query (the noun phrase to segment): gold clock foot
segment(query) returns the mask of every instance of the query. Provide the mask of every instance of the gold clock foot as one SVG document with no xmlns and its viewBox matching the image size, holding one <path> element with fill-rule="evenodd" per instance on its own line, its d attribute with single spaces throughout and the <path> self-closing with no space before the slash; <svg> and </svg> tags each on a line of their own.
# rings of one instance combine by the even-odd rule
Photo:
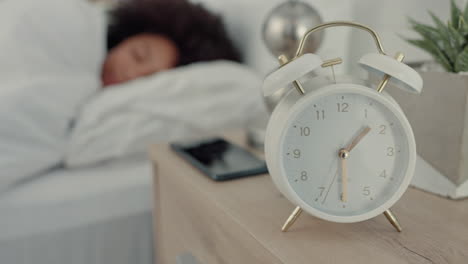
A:
<svg viewBox="0 0 468 264">
<path fill-rule="evenodd" d="M 396 217 L 392 212 L 390 209 L 384 212 L 384 214 L 387 219 L 398 232 L 402 232 L 402 228 Z"/>
<path fill-rule="evenodd" d="M 288 218 L 282 227 L 282 231 L 285 232 L 287 232 L 289 229 L 299 217 L 301 214 L 303 210 L 299 207 L 296 207 L 294 211 L 292 213 Z"/>
</svg>

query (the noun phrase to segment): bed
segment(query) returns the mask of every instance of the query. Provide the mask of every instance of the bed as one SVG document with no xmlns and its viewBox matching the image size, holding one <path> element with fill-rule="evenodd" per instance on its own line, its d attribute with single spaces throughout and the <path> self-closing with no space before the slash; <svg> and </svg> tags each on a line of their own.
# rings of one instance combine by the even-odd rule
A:
<svg viewBox="0 0 468 264">
<path fill-rule="evenodd" d="M 253 96 L 236 100 L 237 94 L 229 94 L 230 103 L 216 98 L 216 102 L 229 109 L 233 102 L 239 107 L 240 102 L 245 104 L 246 110 L 236 112 L 214 111 L 210 108 L 201 110 L 212 112 L 213 118 L 193 122 L 193 115 L 200 106 L 195 104 L 185 110 L 187 114 L 177 113 L 178 121 L 169 124 L 178 131 L 164 131 L 165 136 L 151 137 L 158 124 L 147 119 L 148 113 L 165 118 L 153 109 L 146 109 L 141 101 L 132 110 L 140 116 L 129 116 L 129 105 L 119 105 L 119 98 L 153 98 L 144 94 L 145 89 L 132 89 L 143 93 L 138 95 L 128 93 L 131 87 L 146 84 L 166 86 L 170 78 L 181 79 L 178 75 L 183 75 L 186 80 L 190 69 L 175 71 L 164 80 L 148 79 L 133 83 L 126 89 L 117 89 L 94 97 L 95 90 L 84 91 L 79 97 L 86 98 L 94 96 L 87 108 L 88 114 L 84 113 L 83 122 L 76 124 L 84 131 L 71 136 L 73 144 L 67 148 L 74 154 L 67 156 L 63 165 L 63 153 L 55 145 L 46 150 L 38 149 L 36 153 L 40 157 L 50 150 L 57 152 L 49 158 L 50 165 L 33 168 L 42 172 L 32 176 L 24 177 L 0 194 L 0 263 L 28 263 L 44 264 L 67 263 L 116 263 L 146 264 L 153 263 L 151 213 L 151 166 L 145 154 L 130 147 L 147 148 L 148 142 L 166 141 L 184 137 L 188 134 L 206 134 L 210 127 L 221 127 L 227 129 L 233 126 L 243 126 L 241 119 L 253 112 L 249 105 L 261 105 L 261 100 Z M 197 0 L 225 16 L 231 34 L 247 56 L 247 63 L 257 71 L 256 78 L 251 74 L 244 78 L 226 79 L 231 86 L 238 79 L 249 83 L 243 92 L 250 95 L 260 85 L 252 80 L 258 80 L 275 65 L 275 60 L 263 47 L 260 36 L 261 16 L 254 10 L 261 10 L 265 13 L 279 1 L 241 1 Z M 2 70 L 39 66 L 26 72 L 27 76 L 34 74 L 44 75 L 43 69 L 56 69 L 65 83 L 75 83 L 75 79 L 66 77 L 70 74 L 75 74 L 78 66 L 92 72 L 97 70 L 102 51 L 92 53 L 87 45 L 92 42 L 89 37 L 86 43 L 81 41 L 82 34 L 92 34 L 97 41 L 103 35 L 97 27 L 84 26 L 79 22 L 74 31 L 68 26 L 61 32 L 51 31 L 46 43 L 40 48 L 37 39 L 21 40 L 21 44 L 10 49 L 20 48 L 34 52 L 39 48 L 50 49 L 53 43 L 66 40 L 70 42 L 68 49 L 60 53 L 59 47 L 54 47 L 54 52 L 62 54 L 60 65 L 50 65 L 50 54 L 45 52 L 45 62 L 24 59 L 20 66 L 15 58 L 8 66 L 8 54 L 0 54 L 0 58 L 7 67 L 1 68 L 0 77 L 5 78 L 17 73 Z M 103 143 L 102 136 L 113 133 L 98 134 L 104 130 L 99 127 L 88 129 L 103 121 L 94 114 L 100 112 L 105 115 L 102 105 L 120 110 L 115 112 L 128 119 L 121 119 L 119 124 L 125 127 L 126 134 L 133 133 L 137 141 L 125 144 L 117 137 L 110 137 Z M 340 1 L 314 1 L 326 20 L 348 18 L 346 11 L 330 12 Z M 54 8 L 45 9 L 43 2 L 34 9 L 35 14 L 61 9 L 62 21 L 71 22 L 75 16 L 73 8 L 69 13 L 64 11 L 66 0 L 49 0 Z M 322 54 L 345 53 L 345 48 L 339 45 L 346 36 L 341 35 L 326 40 L 329 44 Z M 25 38 L 39 37 L 30 34 L 29 28 L 45 21 L 42 17 L 53 16 L 46 14 L 35 19 L 29 17 L 23 33 Z M 36 129 L 45 129 L 45 135 L 63 135 L 44 126 L 43 120 L 33 120 L 38 123 Z M 200 66 L 198 71 L 211 71 L 210 67 L 221 71 L 230 64 Z M 203 101 L 203 94 L 183 93 L 192 101 Z M 224 85 L 214 78 L 210 86 L 199 83 L 200 87 L 211 87 L 220 92 L 217 86 Z M 161 105 L 181 96 L 176 93 L 161 100 Z M 38 156 L 31 158 L 27 169 L 31 169 Z M 141 124 L 156 124 L 147 130 L 141 128 Z M 78 52 L 86 54 L 77 62 L 75 57 Z M 0 39 L 11 42 L 6 33 Z M 51 25 L 44 28 L 50 28 L 60 22 L 50 21 Z M 59 110 L 68 114 L 69 104 L 64 103 L 68 108 Z M 56 113 L 55 107 L 44 117 Z M 94 32 L 84 32 L 84 28 L 92 28 Z M 63 136 L 61 144 L 71 139 Z M 89 8 L 79 6 L 80 13 Z M 204 90 L 205 94 L 214 94 L 212 90 Z M 109 126 L 108 131 L 115 131 L 115 127 Z M 2 171 L 3 176 L 9 176 L 9 172 Z M 35 44 L 34 50 L 29 47 L 29 43 Z M 81 32 L 70 37 L 70 32 Z M 15 31 L 14 38 L 22 36 Z M 211 76 L 224 76 L 211 72 Z M 56 72 L 49 80 L 58 77 Z M 70 73 L 64 71 L 67 67 L 71 69 Z M 90 86 L 94 85 L 93 80 L 89 80 Z M 91 161 L 100 161 L 93 166 Z M 242 69 L 239 74 L 246 76 Z M 88 24 L 94 19 L 86 19 Z M 93 61 L 85 61 L 89 56 Z M 15 143 L 30 144 L 24 141 Z M 233 119 L 226 119 L 229 114 Z M 193 72 L 196 77 L 199 72 Z"/>
<path fill-rule="evenodd" d="M 151 194 L 151 166 L 145 156 L 135 156 L 92 167 L 73 170 L 57 169 L 38 176 L 29 182 L 24 183 L 2 195 L 0 202 L 0 226 L 2 230 L 0 234 L 0 262 L 5 263 L 91 263 L 152 263 Z"/>
</svg>

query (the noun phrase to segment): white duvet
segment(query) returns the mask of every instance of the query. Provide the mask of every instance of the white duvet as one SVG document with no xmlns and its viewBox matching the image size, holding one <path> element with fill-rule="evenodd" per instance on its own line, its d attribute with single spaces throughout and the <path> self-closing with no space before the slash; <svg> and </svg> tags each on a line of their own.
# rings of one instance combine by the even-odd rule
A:
<svg viewBox="0 0 468 264">
<path fill-rule="evenodd" d="M 229 62 L 200 63 L 161 73 L 128 83 L 100 89 L 99 71 L 105 54 L 105 20 L 103 12 L 82 0 L 0 0 L 0 84 L 0 191 L 38 173 L 63 164 L 70 167 L 87 165 L 139 152 L 145 152 L 151 143 L 211 134 L 227 129 L 243 127 L 250 117 L 264 114 L 263 105 L 259 92 L 260 80 L 255 74 L 243 66 Z"/>
<path fill-rule="evenodd" d="M 198 63 L 161 73 L 123 85 L 107 88 L 88 103 L 83 109 L 70 139 L 66 162 L 68 166 L 77 166 L 124 156 L 128 154 L 147 151 L 149 145 L 156 143 L 210 135 L 232 128 L 239 129 L 245 127 L 247 121 L 264 113 L 264 107 L 259 93 L 260 81 L 259 77 L 245 67 L 235 63 L 224 61 L 217 62 Z"/>
</svg>

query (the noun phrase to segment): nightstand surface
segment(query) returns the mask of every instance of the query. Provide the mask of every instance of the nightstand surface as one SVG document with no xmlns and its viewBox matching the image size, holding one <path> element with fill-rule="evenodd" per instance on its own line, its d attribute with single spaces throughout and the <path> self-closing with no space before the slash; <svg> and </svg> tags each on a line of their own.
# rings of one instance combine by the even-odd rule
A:
<svg viewBox="0 0 468 264">
<path fill-rule="evenodd" d="M 393 209 L 403 227 L 403 233 L 396 232 L 383 215 L 364 222 L 349 224 L 331 223 L 303 214 L 287 234 L 279 231 L 285 220 L 295 207 L 277 191 L 268 175 L 252 177 L 224 182 L 214 182 L 197 171 L 171 151 L 167 144 L 152 146 L 151 155 L 154 166 L 154 214 L 155 240 L 157 264 L 175 263 L 176 256 L 188 252 L 194 255 L 203 264 L 234 263 L 238 264 L 277 263 L 293 264 L 308 263 L 468 263 L 468 200 L 452 201 L 410 188 Z M 244 146 L 243 135 L 233 133 L 228 139 Z"/>
</svg>

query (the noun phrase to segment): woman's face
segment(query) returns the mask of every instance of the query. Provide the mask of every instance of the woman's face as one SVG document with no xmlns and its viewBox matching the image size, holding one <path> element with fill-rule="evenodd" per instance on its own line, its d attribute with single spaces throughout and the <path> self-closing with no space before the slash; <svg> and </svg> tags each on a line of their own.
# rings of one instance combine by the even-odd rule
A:
<svg viewBox="0 0 468 264">
<path fill-rule="evenodd" d="M 164 36 L 153 34 L 139 34 L 125 40 L 115 47 L 110 50 L 103 65 L 101 75 L 103 86 L 122 83 L 128 81 L 164 70 L 173 68 L 177 65 L 178 57 L 178 51 L 176 45 L 170 40 Z"/>
</svg>

